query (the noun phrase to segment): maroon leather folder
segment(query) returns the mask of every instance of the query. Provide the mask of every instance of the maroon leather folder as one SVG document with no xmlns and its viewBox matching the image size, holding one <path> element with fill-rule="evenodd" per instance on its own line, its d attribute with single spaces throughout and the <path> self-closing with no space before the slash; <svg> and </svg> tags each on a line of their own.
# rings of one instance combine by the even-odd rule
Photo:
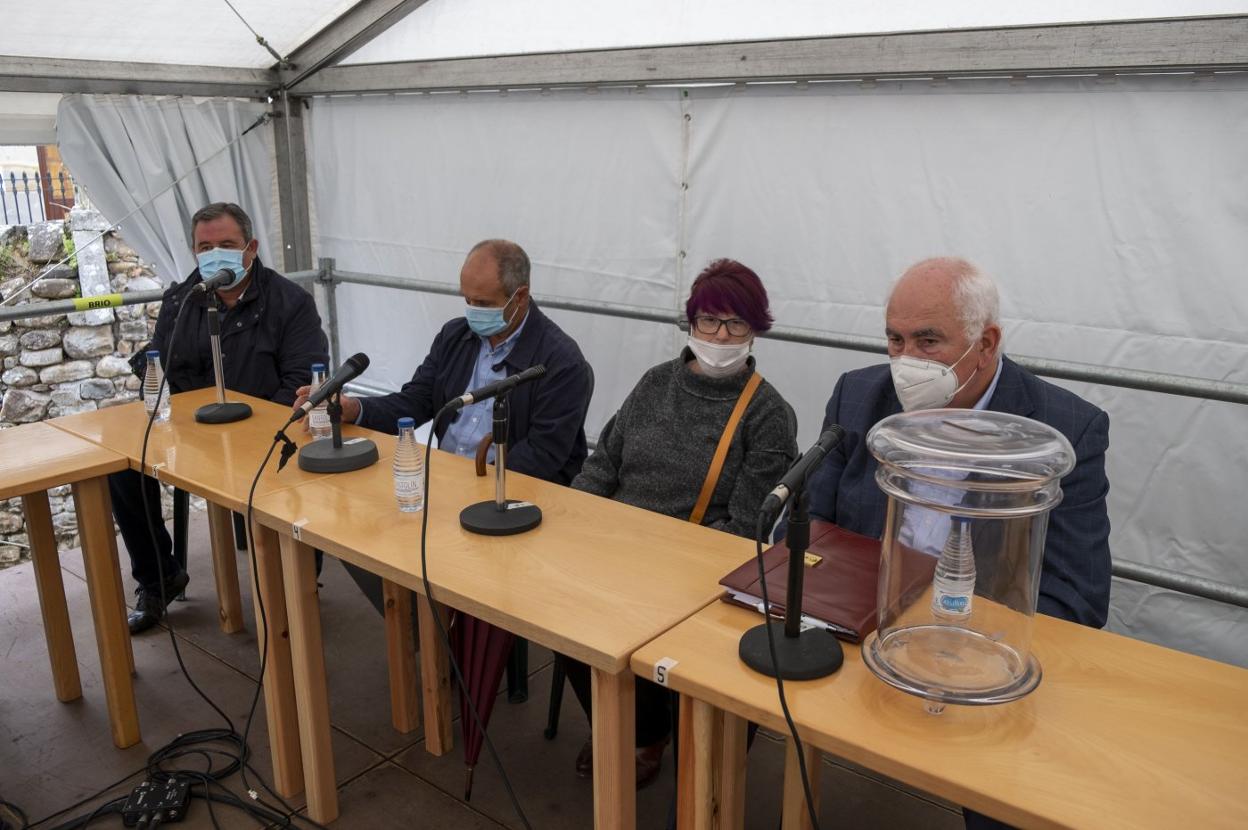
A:
<svg viewBox="0 0 1248 830">
<path fill-rule="evenodd" d="M 803 585 L 803 617 L 827 627 L 840 638 L 856 643 L 876 628 L 878 581 L 881 558 L 881 542 L 821 520 L 812 520 Z M 787 602 L 787 575 L 789 552 L 788 546 L 781 542 L 763 553 L 768 597 L 773 615 L 783 615 Z M 757 559 L 752 558 L 719 581 L 729 592 L 725 601 L 762 611 Z M 903 596 L 912 597 L 926 588 L 932 579 L 936 563 L 935 557 L 907 550 L 898 558 L 903 564 Z M 820 558 L 813 564 L 810 554 Z"/>
</svg>

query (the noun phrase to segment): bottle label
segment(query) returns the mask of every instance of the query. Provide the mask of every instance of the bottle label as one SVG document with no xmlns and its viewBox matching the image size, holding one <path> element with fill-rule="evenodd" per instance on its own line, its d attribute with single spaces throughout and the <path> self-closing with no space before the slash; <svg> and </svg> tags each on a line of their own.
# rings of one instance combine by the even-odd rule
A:
<svg viewBox="0 0 1248 830">
<path fill-rule="evenodd" d="M 949 614 L 960 615 L 965 615 L 970 613 L 971 605 L 971 599 L 970 595 L 960 594 L 937 593 L 935 597 L 935 602 L 938 609 L 939 610 Z"/>
<path fill-rule="evenodd" d="M 419 496 L 421 489 L 421 481 L 419 477 L 415 476 L 397 476 L 395 479 L 395 492 L 397 496 Z"/>
</svg>

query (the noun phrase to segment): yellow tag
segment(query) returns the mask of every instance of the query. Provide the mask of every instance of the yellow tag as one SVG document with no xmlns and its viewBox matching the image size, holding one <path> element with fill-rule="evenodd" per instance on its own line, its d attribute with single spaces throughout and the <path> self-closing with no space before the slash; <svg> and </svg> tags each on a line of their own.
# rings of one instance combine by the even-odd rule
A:
<svg viewBox="0 0 1248 830">
<path fill-rule="evenodd" d="M 89 297 L 81 297 L 73 299 L 74 306 L 77 311 L 85 311 L 108 308 L 118 307 L 122 305 L 122 294 L 109 294 Z"/>
<path fill-rule="evenodd" d="M 817 565 L 822 561 L 822 557 L 816 554 L 807 551 L 804 555 L 804 563 L 806 567 L 813 567 Z"/>
</svg>

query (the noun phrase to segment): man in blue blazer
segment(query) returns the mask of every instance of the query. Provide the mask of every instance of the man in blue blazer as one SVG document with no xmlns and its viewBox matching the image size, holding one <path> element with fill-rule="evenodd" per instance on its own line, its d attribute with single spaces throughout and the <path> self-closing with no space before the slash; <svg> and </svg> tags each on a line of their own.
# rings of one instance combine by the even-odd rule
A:
<svg viewBox="0 0 1248 830">
<path fill-rule="evenodd" d="M 884 529 L 887 499 L 875 482 L 877 463 L 864 442 L 868 430 L 884 417 L 903 411 L 942 407 L 986 409 L 1029 417 L 1055 428 L 1068 439 L 1076 452 L 1076 466 L 1062 481 L 1063 500 L 1049 515 L 1038 601 L 1039 612 L 1099 628 L 1107 621 L 1110 586 L 1109 522 L 1105 503 L 1109 487 L 1105 469 L 1109 422 L 1106 413 L 1072 393 L 1038 378 L 1002 354 L 996 284 L 963 259 L 938 257 L 914 264 L 894 285 L 885 313 L 890 363 L 843 374 L 826 407 L 823 429 L 838 423 L 847 434 L 810 479 L 811 513 L 845 528 L 879 539 Z M 987 830 L 1009 827 L 993 819 L 964 809 L 967 830 Z"/>
<path fill-rule="evenodd" d="M 827 405 L 823 428 L 839 423 L 847 436 L 810 478 L 811 513 L 851 530 L 879 538 L 884 528 L 887 500 L 874 481 L 877 463 L 864 443 L 867 431 L 882 418 L 901 411 L 939 407 L 976 408 L 1027 416 L 1059 430 L 1076 451 L 1076 468 L 1061 481 L 1063 499 L 1049 517 L 1039 593 L 1039 612 L 1095 627 L 1105 625 L 1109 602 L 1110 579 L 1109 522 L 1105 503 L 1109 486 L 1104 467 L 1109 425 L 1108 414 L 1070 392 L 1038 378 L 1002 354 L 997 290 L 992 281 L 963 259 L 941 258 L 922 261 L 909 269 L 895 284 L 885 313 L 890 363 L 849 372 L 841 376 Z"/>
</svg>

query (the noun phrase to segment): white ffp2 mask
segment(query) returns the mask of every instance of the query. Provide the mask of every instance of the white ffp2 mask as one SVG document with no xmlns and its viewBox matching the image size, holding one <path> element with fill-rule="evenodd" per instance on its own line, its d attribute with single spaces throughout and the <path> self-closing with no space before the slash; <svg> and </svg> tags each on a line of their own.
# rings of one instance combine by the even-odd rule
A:
<svg viewBox="0 0 1248 830">
<path fill-rule="evenodd" d="M 965 352 L 951 365 L 909 356 L 898 356 L 890 359 L 890 369 L 895 390 L 904 411 L 911 411 L 944 407 L 974 378 L 974 371 L 962 385 L 958 383 L 955 368 L 971 351 L 976 343 L 972 342 Z"/>
</svg>

